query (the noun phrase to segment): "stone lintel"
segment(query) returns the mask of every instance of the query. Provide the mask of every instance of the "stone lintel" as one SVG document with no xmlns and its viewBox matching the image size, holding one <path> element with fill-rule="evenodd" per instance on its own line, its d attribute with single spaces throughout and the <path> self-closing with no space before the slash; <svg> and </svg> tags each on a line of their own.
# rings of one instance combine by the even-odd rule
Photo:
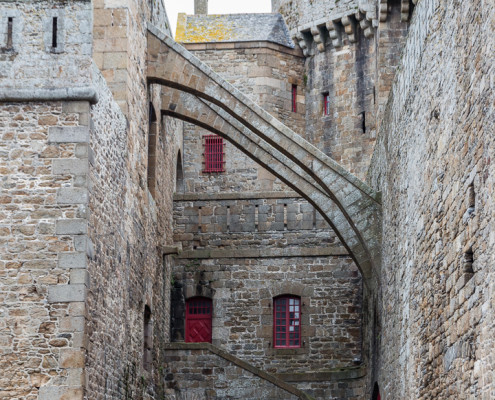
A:
<svg viewBox="0 0 495 400">
<path fill-rule="evenodd" d="M 291 248 L 279 249 L 275 248 L 271 249 L 237 249 L 233 250 L 217 249 L 191 250 L 182 251 L 178 256 L 179 259 L 194 259 L 217 258 L 264 258 L 293 257 L 315 257 L 338 256 L 349 256 L 348 251 L 342 246 L 334 246 L 336 247 L 318 248 Z"/>
<path fill-rule="evenodd" d="M 249 192 L 233 193 L 229 192 L 219 193 L 192 193 L 174 194 L 173 201 L 206 201 L 229 200 L 237 200 L 260 199 L 275 199 L 298 198 L 302 198 L 297 192 L 289 191 L 278 192 L 272 191 L 268 192 Z"/>
</svg>

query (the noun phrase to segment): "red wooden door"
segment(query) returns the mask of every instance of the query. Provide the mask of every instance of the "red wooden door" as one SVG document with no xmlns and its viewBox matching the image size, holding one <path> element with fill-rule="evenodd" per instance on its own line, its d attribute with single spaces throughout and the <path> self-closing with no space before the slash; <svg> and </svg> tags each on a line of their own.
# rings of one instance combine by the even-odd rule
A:
<svg viewBox="0 0 495 400">
<path fill-rule="evenodd" d="M 186 303 L 186 330 L 185 334 L 186 338 L 186 342 L 211 342 L 212 338 L 212 303 L 211 299 L 201 297 L 197 297 L 188 300 Z"/>
</svg>

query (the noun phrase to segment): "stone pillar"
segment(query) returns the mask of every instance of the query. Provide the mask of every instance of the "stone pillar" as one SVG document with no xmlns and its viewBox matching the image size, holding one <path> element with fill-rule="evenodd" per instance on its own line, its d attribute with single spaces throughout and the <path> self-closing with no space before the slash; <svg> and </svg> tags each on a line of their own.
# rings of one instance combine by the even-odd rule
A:
<svg viewBox="0 0 495 400">
<path fill-rule="evenodd" d="M 194 13 L 197 14 L 208 14 L 208 0 L 195 0 L 194 3 Z"/>
</svg>

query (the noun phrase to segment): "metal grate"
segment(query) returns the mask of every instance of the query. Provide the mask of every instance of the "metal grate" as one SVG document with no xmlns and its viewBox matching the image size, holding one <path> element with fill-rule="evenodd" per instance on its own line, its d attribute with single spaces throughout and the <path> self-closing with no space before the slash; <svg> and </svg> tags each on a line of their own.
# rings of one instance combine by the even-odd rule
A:
<svg viewBox="0 0 495 400">
<path fill-rule="evenodd" d="M 203 173 L 215 173 L 224 172 L 224 147 L 223 138 L 216 135 L 208 135 L 204 137 L 204 149 L 205 163 Z"/>
</svg>

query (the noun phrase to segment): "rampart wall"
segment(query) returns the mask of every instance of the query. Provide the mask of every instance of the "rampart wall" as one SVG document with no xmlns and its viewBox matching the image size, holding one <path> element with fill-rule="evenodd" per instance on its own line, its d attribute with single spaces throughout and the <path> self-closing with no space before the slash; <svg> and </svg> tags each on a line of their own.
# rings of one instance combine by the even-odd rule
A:
<svg viewBox="0 0 495 400">
<path fill-rule="evenodd" d="M 493 306 L 494 280 L 492 268 L 495 254 L 493 187 L 494 181 L 494 77 L 493 52 L 495 45 L 493 34 L 495 9 L 493 4 L 485 2 L 464 3 L 435 0 L 424 0 L 417 3 L 402 59 L 386 109 L 369 174 L 369 180 L 375 188 L 383 192 L 383 251 L 376 323 L 372 330 L 377 348 L 371 372 L 379 383 L 384 399 L 442 399 L 465 398 L 488 399 L 493 397 L 493 343 L 494 315 Z"/>
</svg>

